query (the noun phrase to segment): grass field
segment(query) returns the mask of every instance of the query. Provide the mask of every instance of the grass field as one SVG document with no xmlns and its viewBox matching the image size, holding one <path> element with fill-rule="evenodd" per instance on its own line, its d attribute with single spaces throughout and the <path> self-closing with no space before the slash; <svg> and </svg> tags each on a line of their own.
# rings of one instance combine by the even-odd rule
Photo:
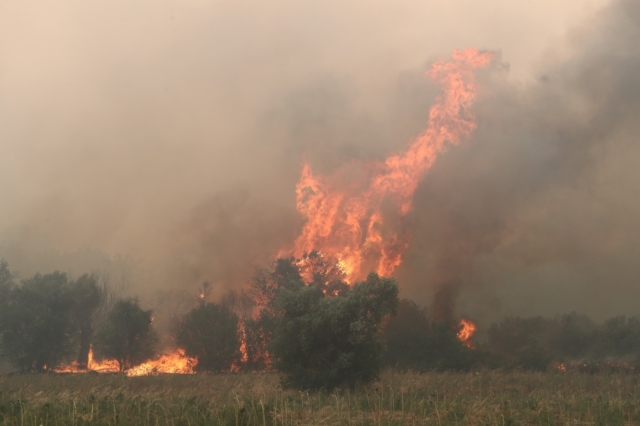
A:
<svg viewBox="0 0 640 426">
<path fill-rule="evenodd" d="M 281 390 L 277 374 L 174 375 L 135 377 L 130 378 L 120 375 L 28 375 L 0 376 L 0 425 L 258 425 L 338 424 L 349 425 L 389 425 L 412 424 L 457 425 L 495 424 L 500 425 L 565 425 L 582 424 L 605 425 L 640 424 L 640 374 L 611 374 L 495 372 L 473 373 L 436 373 L 420 374 L 385 372 L 378 383 L 353 391 L 338 391 L 330 393 L 311 393 Z"/>
</svg>

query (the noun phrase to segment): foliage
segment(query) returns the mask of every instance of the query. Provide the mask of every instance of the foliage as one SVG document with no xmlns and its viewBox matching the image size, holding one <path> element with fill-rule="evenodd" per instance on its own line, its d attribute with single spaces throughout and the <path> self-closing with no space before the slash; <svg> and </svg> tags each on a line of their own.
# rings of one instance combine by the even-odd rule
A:
<svg viewBox="0 0 640 426">
<path fill-rule="evenodd" d="M 232 365 L 239 360 L 238 317 L 231 310 L 223 306 L 209 303 L 201 305 L 193 310 L 182 319 L 176 337 L 176 344 L 185 350 L 186 355 L 190 357 L 197 357 L 198 361 L 196 368 L 201 371 L 221 372 L 230 370 Z"/>
<path fill-rule="evenodd" d="M 76 333 L 76 326 L 73 319 L 74 301 L 72 290 L 65 273 L 56 272 L 44 275 L 37 274 L 33 277 L 25 280 L 18 286 L 2 286 L 6 299 L 3 304 L 0 314 L 0 327 L 3 355 L 21 371 L 42 371 L 55 368 L 66 359 L 72 350 Z M 7 271 L 5 263 L 1 268 L 4 282 L 6 283 Z"/>
<path fill-rule="evenodd" d="M 548 346 L 549 339 L 550 321 L 540 317 L 527 318 L 513 317 L 507 317 L 499 323 L 493 323 L 488 331 L 487 346 L 489 350 L 504 357 L 505 366 L 513 368 L 522 368 L 540 371 L 545 370 L 550 359 L 545 350 Z"/>
<path fill-rule="evenodd" d="M 141 308 L 137 299 L 123 299 L 116 302 L 106 320 L 97 331 L 94 340 L 94 351 L 98 359 L 104 358 L 115 359 L 119 364 L 121 372 L 127 370 L 152 358 L 155 354 L 158 341 L 158 337 L 152 325 L 152 310 L 145 311 Z"/>
<path fill-rule="evenodd" d="M 383 356 L 383 365 L 390 367 L 397 368 L 401 370 L 411 370 L 418 371 L 426 369 L 424 355 L 427 349 L 429 336 L 432 328 L 425 309 L 421 307 L 414 302 L 403 298 L 399 303 L 397 314 L 389 318 L 386 322 L 383 329 L 383 336 L 386 346 L 386 350 Z"/>
<path fill-rule="evenodd" d="M 426 310 L 412 301 L 404 299 L 400 301 L 398 313 L 387 321 L 383 330 L 383 334 L 387 348 L 383 359 L 386 366 L 405 371 L 456 370 L 468 370 L 480 362 L 485 353 L 481 351 L 469 349 L 457 337 L 457 326 L 448 322 L 433 323 L 428 317 Z"/>
<path fill-rule="evenodd" d="M 3 258 L 0 262 L 0 305 L 7 300 L 10 290 L 14 287 L 13 275 L 9 269 L 7 262 Z"/>
<path fill-rule="evenodd" d="M 602 358 L 606 356 L 622 356 L 640 353 L 640 317 L 634 317 L 618 316 L 605 321 L 595 339 L 594 353 L 598 358 Z"/>
<path fill-rule="evenodd" d="M 354 390 L 310 393 L 281 389 L 277 376 L 272 374 L 155 376 L 137 380 L 120 375 L 16 375 L 0 380 L 0 425 L 132 425 L 141 426 L 162 425 L 281 425 L 285 426 L 333 424 L 340 425 L 565 425 L 627 425 L 640 424 L 640 386 L 635 375 L 603 373 L 590 375 L 575 372 L 542 374 L 525 372 L 482 371 L 473 373 L 435 372 L 420 374 L 389 371 L 381 374 L 380 381 Z"/>
<path fill-rule="evenodd" d="M 85 274 L 71 284 L 72 296 L 74 300 L 73 319 L 80 333 L 79 340 L 79 347 L 77 361 L 80 368 L 83 369 L 87 368 L 90 349 L 93 338 L 94 328 L 94 318 L 96 311 L 104 299 L 105 293 L 104 289 L 98 286 L 96 276 Z"/>
<path fill-rule="evenodd" d="M 592 320 L 585 316 L 572 312 L 557 319 L 549 322 L 551 328 L 549 342 L 549 355 L 560 362 L 583 358 L 592 352 L 595 347 L 598 331 L 597 326 Z"/>
<path fill-rule="evenodd" d="M 365 281 L 356 284 L 351 288 L 343 288 L 333 298 L 323 292 L 322 286 L 307 285 L 301 281 L 289 280 L 280 289 L 272 304 L 273 312 L 277 313 L 273 339 L 268 346 L 276 368 L 284 374 L 284 385 L 302 389 L 331 389 L 343 385 L 352 387 L 358 383 L 365 383 L 377 378 L 380 370 L 383 345 L 380 336 L 381 325 L 384 317 L 395 312 L 398 304 L 398 287 L 394 279 L 382 278 L 372 272 Z"/>
</svg>

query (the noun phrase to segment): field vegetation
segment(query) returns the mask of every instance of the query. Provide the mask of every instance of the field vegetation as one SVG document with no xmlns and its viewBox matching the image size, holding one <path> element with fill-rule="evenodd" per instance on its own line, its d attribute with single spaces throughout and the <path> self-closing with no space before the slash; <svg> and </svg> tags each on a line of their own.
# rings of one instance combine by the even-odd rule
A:
<svg viewBox="0 0 640 426">
<path fill-rule="evenodd" d="M 486 371 L 458 373 L 451 372 L 418 374 L 385 371 L 377 382 L 351 390 L 339 389 L 330 392 L 305 392 L 282 389 L 279 375 L 271 373 L 171 375 L 128 377 L 122 374 L 103 375 L 91 374 L 70 375 L 50 374 L 0 375 L 0 425 L 302 425 L 327 424 L 350 425 L 476 425 L 480 424 L 503 425 L 623 425 L 640 423 L 640 375 L 605 372 L 594 374 L 575 372 Z"/>
</svg>

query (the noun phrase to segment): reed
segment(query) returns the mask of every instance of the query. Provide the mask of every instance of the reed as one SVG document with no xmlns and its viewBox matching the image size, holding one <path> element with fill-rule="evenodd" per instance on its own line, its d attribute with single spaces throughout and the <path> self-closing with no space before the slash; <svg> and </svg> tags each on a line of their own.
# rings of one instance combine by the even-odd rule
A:
<svg viewBox="0 0 640 426">
<path fill-rule="evenodd" d="M 190 425 L 407 425 L 480 425 L 562 425 L 575 424 L 608 425 L 640 424 L 639 376 L 633 374 L 603 373 L 592 375 L 576 372 L 537 373 L 488 371 L 469 373 L 431 373 L 421 374 L 386 371 L 378 382 L 356 389 L 312 393 L 281 389 L 278 374 L 167 375 L 138 377 L 128 377 L 117 374 L 22 375 L 0 376 L 0 425 Z"/>
</svg>

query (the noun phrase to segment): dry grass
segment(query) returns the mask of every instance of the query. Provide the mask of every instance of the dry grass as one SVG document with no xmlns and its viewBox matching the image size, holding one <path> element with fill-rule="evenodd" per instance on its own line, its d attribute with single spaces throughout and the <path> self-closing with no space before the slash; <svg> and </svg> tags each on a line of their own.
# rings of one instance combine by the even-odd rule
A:
<svg viewBox="0 0 640 426">
<path fill-rule="evenodd" d="M 30 375 L 0 376 L 0 425 L 229 425 L 296 425 L 300 424 L 395 425 L 407 424 L 462 425 L 491 424 L 505 425 L 640 424 L 640 375 L 608 374 L 496 372 L 415 374 L 386 372 L 378 383 L 353 391 L 338 391 L 330 393 L 311 393 L 281 390 L 276 374 L 172 375 L 128 378 L 120 375 Z"/>
</svg>

